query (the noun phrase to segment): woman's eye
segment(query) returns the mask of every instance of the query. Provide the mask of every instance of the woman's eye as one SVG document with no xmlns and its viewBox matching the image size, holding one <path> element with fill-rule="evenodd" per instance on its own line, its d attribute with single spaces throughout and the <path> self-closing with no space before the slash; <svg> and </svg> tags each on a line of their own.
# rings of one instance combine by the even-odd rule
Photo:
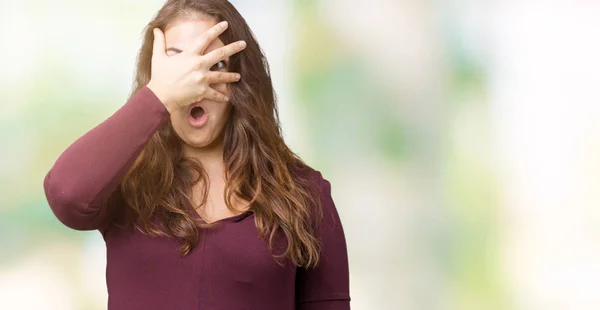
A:
<svg viewBox="0 0 600 310">
<path fill-rule="evenodd" d="M 225 68 L 226 66 L 227 65 L 225 61 L 222 60 L 220 61 L 214 65 L 213 66 L 211 69 L 212 70 L 219 70 Z"/>
</svg>

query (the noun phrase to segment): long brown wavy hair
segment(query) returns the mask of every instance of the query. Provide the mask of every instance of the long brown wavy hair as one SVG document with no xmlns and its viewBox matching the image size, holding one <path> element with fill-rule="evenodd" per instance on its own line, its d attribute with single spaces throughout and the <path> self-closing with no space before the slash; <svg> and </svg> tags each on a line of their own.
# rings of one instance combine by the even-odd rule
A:
<svg viewBox="0 0 600 310">
<path fill-rule="evenodd" d="M 242 77 L 240 81 L 229 85 L 232 109 L 224 131 L 224 145 L 223 156 L 226 172 L 225 202 L 230 210 L 236 211 L 230 202 L 238 197 L 248 201 L 255 216 L 255 224 L 260 235 L 268 244 L 274 259 L 285 258 L 297 266 L 314 267 L 318 263 L 320 246 L 315 231 L 318 219 L 322 217 L 322 206 L 308 176 L 309 167 L 284 143 L 280 126 L 275 94 L 273 89 L 268 63 L 249 26 L 232 4 L 225 0 L 168 0 L 143 31 L 143 41 L 137 60 L 137 71 L 131 96 L 150 81 L 153 38 L 152 29 L 156 27 L 164 31 L 169 24 L 179 18 L 193 16 L 213 18 L 217 22 L 227 20 L 230 27 L 219 37 L 225 45 L 243 39 L 248 43 L 245 50 L 230 57 L 228 71 L 239 72 Z M 199 183 L 204 190 L 201 205 L 207 201 L 208 177 L 199 161 L 184 156 L 181 141 L 169 122 L 164 123 L 150 139 L 121 183 L 120 191 L 131 217 L 130 223 L 142 232 L 155 236 L 168 236 L 178 239 L 181 244 L 180 252 L 185 256 L 198 242 L 203 228 L 212 226 L 196 220 L 191 199 L 191 188 Z M 274 241 L 279 233 L 284 234 L 287 245 L 280 254 L 274 252 Z"/>
</svg>

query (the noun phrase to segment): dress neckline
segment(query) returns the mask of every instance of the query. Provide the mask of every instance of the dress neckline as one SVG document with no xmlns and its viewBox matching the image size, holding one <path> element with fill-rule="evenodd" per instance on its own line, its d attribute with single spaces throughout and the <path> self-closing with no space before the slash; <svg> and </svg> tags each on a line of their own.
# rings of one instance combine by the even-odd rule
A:
<svg viewBox="0 0 600 310">
<path fill-rule="evenodd" d="M 239 214 L 228 217 L 223 218 L 213 221 L 209 223 L 204 220 L 198 213 L 196 210 L 193 210 L 194 216 L 196 218 L 201 222 L 203 223 L 210 224 L 215 224 L 223 222 L 238 222 L 242 220 L 248 216 L 254 212 L 251 210 L 247 210 Z"/>
</svg>

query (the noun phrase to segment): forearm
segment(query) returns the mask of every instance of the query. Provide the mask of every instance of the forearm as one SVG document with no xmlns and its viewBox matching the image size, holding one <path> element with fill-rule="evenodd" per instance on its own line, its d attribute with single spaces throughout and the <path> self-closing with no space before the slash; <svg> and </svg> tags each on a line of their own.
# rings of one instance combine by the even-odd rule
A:
<svg viewBox="0 0 600 310">
<path fill-rule="evenodd" d="M 114 192 L 144 146 L 163 122 L 168 119 L 169 114 L 165 107 L 149 88 L 144 87 L 131 97 L 128 102 L 109 118 L 82 136 L 65 150 L 45 177 L 44 184 L 45 194 L 52 209 L 59 220 L 69 227 L 76 229 L 95 229 L 105 220 L 107 213 L 104 208 L 109 197 Z"/>
</svg>

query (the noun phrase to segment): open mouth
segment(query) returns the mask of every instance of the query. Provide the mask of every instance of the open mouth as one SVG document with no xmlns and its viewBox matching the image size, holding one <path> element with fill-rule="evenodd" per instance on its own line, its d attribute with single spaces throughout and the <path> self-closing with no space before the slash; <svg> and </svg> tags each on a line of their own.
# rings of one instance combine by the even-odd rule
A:
<svg viewBox="0 0 600 310">
<path fill-rule="evenodd" d="M 198 106 L 193 108 L 192 108 L 190 112 L 191 117 L 197 120 L 201 118 L 205 113 L 204 109 L 202 107 Z"/>
<path fill-rule="evenodd" d="M 207 122 L 208 121 L 209 111 L 204 109 L 199 103 L 196 103 L 196 104 L 190 107 L 189 112 L 188 121 L 191 126 L 195 128 L 200 128 L 204 126 Z"/>
</svg>

